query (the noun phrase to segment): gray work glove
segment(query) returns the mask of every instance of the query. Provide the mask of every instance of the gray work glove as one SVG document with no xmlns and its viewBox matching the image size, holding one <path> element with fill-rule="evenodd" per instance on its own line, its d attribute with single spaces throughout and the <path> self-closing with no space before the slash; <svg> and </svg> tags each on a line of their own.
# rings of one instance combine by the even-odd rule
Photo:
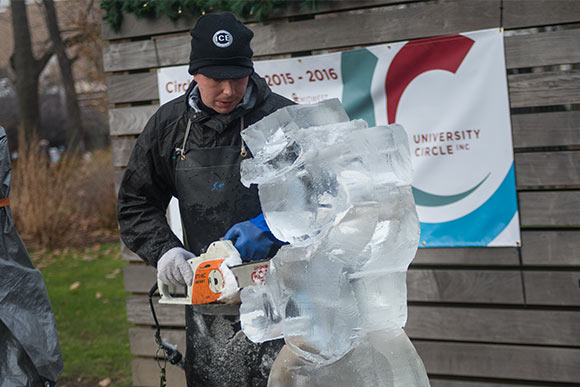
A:
<svg viewBox="0 0 580 387">
<path fill-rule="evenodd" d="M 157 277 L 164 283 L 168 285 L 181 286 L 187 285 L 191 286 L 193 278 L 193 272 L 187 260 L 195 257 L 194 254 L 180 247 L 174 247 L 162 255 L 157 264 Z"/>
</svg>

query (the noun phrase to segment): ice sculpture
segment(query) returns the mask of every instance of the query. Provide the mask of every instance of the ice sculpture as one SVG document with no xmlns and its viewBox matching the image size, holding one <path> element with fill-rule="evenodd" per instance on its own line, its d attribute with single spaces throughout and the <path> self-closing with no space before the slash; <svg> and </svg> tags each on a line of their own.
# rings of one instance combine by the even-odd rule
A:
<svg viewBox="0 0 580 387">
<path fill-rule="evenodd" d="M 419 226 L 411 189 L 411 163 L 406 133 L 400 125 L 369 127 L 363 119 L 350 121 L 338 100 L 329 100 L 317 104 L 291 106 L 274 113 L 243 131 L 242 136 L 255 157 L 241 163 L 242 181 L 245 185 L 258 184 L 263 213 L 274 235 L 289 244 L 282 247 L 272 260 L 265 285 L 248 287 L 241 291 L 241 328 L 251 341 L 260 342 L 284 337 L 286 344 L 274 362 L 268 386 L 429 386 L 423 364 L 402 328 L 406 322 L 406 271 L 415 254 L 419 239 Z"/>
</svg>

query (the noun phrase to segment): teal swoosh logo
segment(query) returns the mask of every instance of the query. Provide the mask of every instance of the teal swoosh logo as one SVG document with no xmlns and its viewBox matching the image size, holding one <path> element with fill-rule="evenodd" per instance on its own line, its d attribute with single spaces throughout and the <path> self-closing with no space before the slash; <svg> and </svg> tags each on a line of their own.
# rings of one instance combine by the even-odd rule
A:
<svg viewBox="0 0 580 387">
<path fill-rule="evenodd" d="M 375 126 L 375 117 L 374 106 L 370 92 L 373 76 L 378 59 L 376 56 L 367 49 L 359 49 L 352 51 L 346 51 L 341 54 L 341 71 L 343 83 L 342 103 L 345 110 L 351 119 L 362 119 L 366 121 L 370 127 Z"/>
<path fill-rule="evenodd" d="M 432 194 L 412 186 L 412 190 L 416 205 L 427 207 L 437 207 L 446 205 L 454 203 L 459 201 L 463 199 L 468 196 L 476 190 L 487 180 L 491 173 L 488 173 L 486 177 L 482 179 L 479 183 L 470 189 L 464 192 L 458 194 L 452 195 L 440 195 Z"/>
<path fill-rule="evenodd" d="M 514 166 L 512 162 L 511 167 L 501 184 L 491 197 L 477 209 L 462 217 L 451 221 L 439 223 L 431 223 L 421 222 L 421 247 L 476 246 L 486 246 L 503 231 L 517 214 L 517 204 Z"/>
</svg>

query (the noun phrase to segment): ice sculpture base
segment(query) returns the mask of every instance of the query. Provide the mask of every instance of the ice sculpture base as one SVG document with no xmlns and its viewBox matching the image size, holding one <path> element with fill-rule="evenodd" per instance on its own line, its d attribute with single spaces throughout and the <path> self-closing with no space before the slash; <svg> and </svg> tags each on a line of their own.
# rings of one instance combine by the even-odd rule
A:
<svg viewBox="0 0 580 387">
<path fill-rule="evenodd" d="M 353 387 L 401 386 L 410 387 L 428 387 L 429 383 L 423 364 L 410 341 L 402 329 L 395 331 L 369 333 L 360 343 L 341 359 L 333 363 L 322 366 L 317 363 L 311 363 L 297 356 L 288 346 L 284 346 L 274 363 L 268 382 L 268 387 Z"/>
</svg>

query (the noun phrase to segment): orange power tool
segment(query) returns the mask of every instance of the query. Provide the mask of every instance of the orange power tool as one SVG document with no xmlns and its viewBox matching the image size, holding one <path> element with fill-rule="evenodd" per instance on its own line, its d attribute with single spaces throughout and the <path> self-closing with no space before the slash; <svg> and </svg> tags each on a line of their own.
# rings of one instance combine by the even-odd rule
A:
<svg viewBox="0 0 580 387">
<path fill-rule="evenodd" d="M 251 262 L 227 268 L 224 261 L 233 254 L 237 254 L 237 251 L 230 240 L 221 240 L 211 244 L 205 253 L 188 261 L 194 274 L 193 283 L 187 286 L 187 295 L 183 297 L 175 297 L 170 294 L 168 285 L 158 279 L 158 286 L 161 297 L 158 303 L 167 304 L 174 304 L 197 305 L 220 302 L 220 297 L 225 293 L 237 292 L 240 288 L 265 283 L 269 265 L 269 260 Z"/>
</svg>

